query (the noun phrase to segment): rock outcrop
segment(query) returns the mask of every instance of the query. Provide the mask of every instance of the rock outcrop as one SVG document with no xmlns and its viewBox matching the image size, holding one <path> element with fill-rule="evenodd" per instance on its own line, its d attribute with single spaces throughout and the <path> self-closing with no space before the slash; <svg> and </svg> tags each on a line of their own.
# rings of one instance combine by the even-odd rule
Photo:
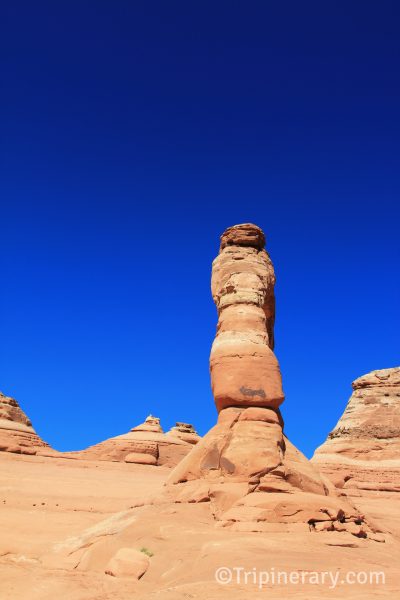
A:
<svg viewBox="0 0 400 600">
<path fill-rule="evenodd" d="M 105 570 L 105 574 L 115 577 L 128 577 L 135 580 L 139 580 L 146 572 L 150 563 L 149 557 L 141 551 L 130 548 L 120 548 L 107 564 Z"/>
<path fill-rule="evenodd" d="M 304 527 L 319 530 L 351 531 L 354 535 L 364 537 L 371 533 L 362 516 L 344 499 L 339 497 L 334 488 L 287 439 L 283 432 L 283 421 L 279 408 L 284 399 L 279 364 L 273 351 L 275 306 L 274 293 L 275 276 L 271 259 L 264 248 L 265 236 L 260 228 L 250 223 L 228 228 L 222 235 L 219 256 L 213 261 L 212 278 L 212 293 L 218 312 L 218 326 L 210 357 L 210 367 L 212 388 L 218 412 L 218 422 L 170 474 L 167 484 L 169 493 L 177 502 L 192 502 L 211 501 L 214 513 L 221 525 L 250 531 L 267 530 L 283 523 L 289 528 L 300 524 Z"/>
<path fill-rule="evenodd" d="M 70 458 L 80 458 L 90 460 L 102 460 L 141 464 L 155 466 L 163 466 L 172 467 L 178 464 L 190 451 L 193 446 L 193 441 L 188 441 L 177 436 L 165 434 L 160 424 L 160 419 L 149 414 L 144 423 L 133 428 L 127 433 L 109 439 L 79 452 L 69 453 Z"/>
<path fill-rule="evenodd" d="M 167 435 L 175 438 L 176 437 L 182 440 L 191 444 L 197 444 L 200 439 L 201 439 L 199 435 L 191 424 L 180 422 L 176 422 L 176 425 L 170 429 L 167 433 Z"/>
<path fill-rule="evenodd" d="M 48 444 L 39 437 L 33 428 L 30 420 L 22 410 L 17 402 L 14 398 L 6 396 L 0 392 L 0 451 L 32 455 L 43 452 L 47 454 L 53 452 Z"/>
<path fill-rule="evenodd" d="M 150 414 L 146 419 L 144 423 L 132 428 L 131 431 L 134 432 L 142 432 L 142 431 L 146 432 L 159 433 L 163 434 L 163 430 L 160 423 L 160 419 Z"/>
<path fill-rule="evenodd" d="M 212 346 L 210 362 L 212 389 L 218 412 L 225 408 L 235 406 L 242 408 L 258 406 L 277 410 L 284 399 L 279 364 L 273 352 L 274 344 L 274 336 L 273 332 L 275 309 L 274 289 L 275 277 L 272 262 L 264 248 L 265 238 L 260 228 L 247 224 L 228 228 L 221 237 L 220 255 L 213 262 L 211 286 L 212 295 L 218 311 L 217 335 Z"/>
<path fill-rule="evenodd" d="M 353 392 L 342 416 L 324 444 L 317 449 L 311 461 L 333 481 L 335 485 L 350 495 L 366 494 L 380 492 L 400 492 L 400 367 L 373 371 L 355 380 L 352 385 Z"/>
</svg>

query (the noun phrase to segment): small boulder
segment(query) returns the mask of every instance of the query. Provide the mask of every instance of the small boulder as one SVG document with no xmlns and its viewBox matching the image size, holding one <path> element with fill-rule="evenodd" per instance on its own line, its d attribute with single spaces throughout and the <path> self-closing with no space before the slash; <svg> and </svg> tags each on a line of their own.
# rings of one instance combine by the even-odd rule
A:
<svg viewBox="0 0 400 600">
<path fill-rule="evenodd" d="M 138 550 L 130 548 L 120 548 L 107 564 L 105 570 L 105 574 L 115 577 L 127 577 L 139 580 L 145 574 L 150 564 L 149 556 Z"/>
<path fill-rule="evenodd" d="M 131 463 L 151 465 L 157 466 L 157 458 L 150 454 L 146 454 L 144 453 L 142 454 L 138 452 L 132 452 L 127 455 L 124 459 L 126 463 Z"/>
</svg>

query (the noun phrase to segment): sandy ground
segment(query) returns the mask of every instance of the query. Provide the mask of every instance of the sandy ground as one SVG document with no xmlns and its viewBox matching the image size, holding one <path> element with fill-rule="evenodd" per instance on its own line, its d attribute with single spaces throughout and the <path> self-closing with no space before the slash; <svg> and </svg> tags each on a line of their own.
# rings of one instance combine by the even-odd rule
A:
<svg viewBox="0 0 400 600">
<path fill-rule="evenodd" d="M 150 495 L 160 496 L 169 469 L 128 464 L 16 455 L 0 452 L 0 600 L 52 600 L 60 598 L 75 600 L 130 600 L 134 598 L 155 600 L 222 599 L 298 598 L 302 600 L 326 598 L 341 599 L 400 598 L 400 504 L 396 497 L 384 496 L 358 500 L 362 509 L 371 511 L 375 520 L 380 520 L 394 535 L 387 534 L 385 544 L 338 533 L 310 533 L 305 526 L 293 531 L 277 530 L 266 533 L 241 533 L 217 527 L 207 503 L 140 505 Z M 105 564 L 120 547 L 145 548 L 152 553 L 149 569 L 139 581 L 105 574 Z M 348 570 L 364 574 L 361 578 L 370 577 L 369 571 L 384 572 L 385 583 L 346 583 Z M 233 581 L 225 584 L 217 583 L 214 572 L 224 566 Z M 310 582 L 308 573 L 317 573 L 318 583 Z M 320 582 L 324 571 L 332 573 Z M 339 579 L 333 586 L 331 576 Z M 293 582 L 284 583 L 286 576 Z M 249 573 L 245 582 L 244 570 Z"/>
</svg>

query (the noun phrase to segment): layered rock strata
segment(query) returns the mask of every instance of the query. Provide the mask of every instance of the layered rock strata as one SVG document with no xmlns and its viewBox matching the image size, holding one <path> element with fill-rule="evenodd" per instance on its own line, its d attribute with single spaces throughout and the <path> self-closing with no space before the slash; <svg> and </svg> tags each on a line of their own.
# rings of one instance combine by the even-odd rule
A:
<svg viewBox="0 0 400 600">
<path fill-rule="evenodd" d="M 109 439 L 76 453 L 69 453 L 70 457 L 92 460 L 103 460 L 141 464 L 155 466 L 163 466 L 172 467 L 178 464 L 188 453 L 193 448 L 193 443 L 175 436 L 165 434 L 160 424 L 160 419 L 149 414 L 144 423 L 133 428 L 127 433 Z"/>
<path fill-rule="evenodd" d="M 369 494 L 376 495 L 377 492 L 400 492 L 400 367 L 373 371 L 355 380 L 352 385 L 353 391 L 343 414 L 325 442 L 315 452 L 312 461 L 318 468 L 330 478 L 335 485 L 350 495 Z"/>
<path fill-rule="evenodd" d="M 175 438 L 176 437 L 182 440 L 191 444 L 197 444 L 200 439 L 201 439 L 199 435 L 191 424 L 180 422 L 176 422 L 176 425 L 170 429 L 167 433 L 167 435 Z"/>
<path fill-rule="evenodd" d="M 0 451 L 32 455 L 43 452 L 47 454 L 52 452 L 49 445 L 39 437 L 33 428 L 30 420 L 20 407 L 18 403 L 14 398 L 7 396 L 0 392 Z"/>
<path fill-rule="evenodd" d="M 228 228 L 222 235 L 219 256 L 213 261 L 212 276 L 212 295 L 218 311 L 217 332 L 210 355 L 211 384 L 218 413 L 218 422 L 171 473 L 167 485 L 168 491 L 177 502 L 210 501 L 219 524 L 243 530 L 267 530 L 282 523 L 289 527 L 303 526 L 313 530 L 348 531 L 361 537 L 374 534 L 361 515 L 344 499 L 339 497 L 334 488 L 284 436 L 282 417 L 279 408 L 284 399 L 279 363 L 273 352 L 275 305 L 274 293 L 275 275 L 271 260 L 265 249 L 265 236 L 260 228 L 252 224 L 244 224 Z"/>
</svg>

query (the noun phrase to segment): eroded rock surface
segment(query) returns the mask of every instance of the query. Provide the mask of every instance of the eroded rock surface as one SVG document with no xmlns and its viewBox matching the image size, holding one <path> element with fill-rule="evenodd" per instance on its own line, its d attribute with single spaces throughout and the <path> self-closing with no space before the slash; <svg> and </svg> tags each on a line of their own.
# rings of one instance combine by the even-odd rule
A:
<svg viewBox="0 0 400 600">
<path fill-rule="evenodd" d="M 213 511 L 220 525 L 246 531 L 270 530 L 271 526 L 283 524 L 289 527 L 306 526 L 312 530 L 347 531 L 361 537 L 375 534 L 355 508 L 338 495 L 331 483 L 288 441 L 283 432 L 283 422 L 279 407 L 284 399 L 279 364 L 273 352 L 275 305 L 274 292 L 275 276 L 271 259 L 264 248 L 265 236 L 260 228 L 249 223 L 228 228 L 221 237 L 220 253 L 213 263 L 212 276 L 212 293 L 218 312 L 217 332 L 210 355 L 210 369 L 213 394 L 219 415 L 217 424 L 196 446 L 171 473 L 168 480 L 168 491 L 177 502 L 211 502 Z"/>
<path fill-rule="evenodd" d="M 193 443 L 182 438 L 164 433 L 159 418 L 149 415 L 143 423 L 133 428 L 127 433 L 112 438 L 79 452 L 69 453 L 70 457 L 91 460 L 122 461 L 153 466 L 164 466 L 173 467 L 181 461 L 193 447 Z"/>
<path fill-rule="evenodd" d="M 182 440 L 191 444 L 197 444 L 201 438 L 192 425 L 187 423 L 180 422 L 176 422 L 176 425 L 170 429 L 167 433 L 168 436 L 176 437 Z"/>
<path fill-rule="evenodd" d="M 324 444 L 317 449 L 312 460 L 339 488 L 353 494 L 358 490 L 363 494 L 378 492 L 400 492 L 400 367 L 373 371 L 355 380 L 352 385 L 353 392 L 342 416 Z"/>
<path fill-rule="evenodd" d="M 284 398 L 279 364 L 273 352 L 274 342 L 273 332 L 275 311 L 274 289 L 275 277 L 273 266 L 269 256 L 264 248 L 265 237 L 261 229 L 254 225 L 246 224 L 227 229 L 221 237 L 221 247 L 219 255 L 213 262 L 211 286 L 212 293 L 218 312 L 217 334 L 213 343 L 210 358 L 210 366 L 212 389 L 218 411 L 224 408 L 234 406 L 258 406 L 278 409 Z"/>
<path fill-rule="evenodd" d="M 0 451 L 24 454 L 34 455 L 41 452 L 48 453 L 53 452 L 47 443 L 40 438 L 35 431 L 30 420 L 20 407 L 18 403 L 14 398 L 7 396 L 0 392 Z"/>
<path fill-rule="evenodd" d="M 126 577 L 138 580 L 144 575 L 148 568 L 150 563 L 149 557 L 142 552 L 131 548 L 120 548 L 107 564 L 104 573 L 116 577 Z"/>
</svg>

